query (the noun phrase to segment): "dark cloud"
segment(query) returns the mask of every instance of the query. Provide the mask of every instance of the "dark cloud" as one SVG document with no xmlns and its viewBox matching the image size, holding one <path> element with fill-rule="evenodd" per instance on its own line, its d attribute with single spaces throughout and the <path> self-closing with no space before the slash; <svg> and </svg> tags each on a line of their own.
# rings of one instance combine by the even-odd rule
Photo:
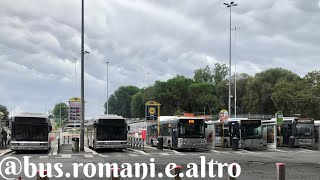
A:
<svg viewBox="0 0 320 180">
<path fill-rule="evenodd" d="M 106 62 L 109 61 L 109 94 L 113 93 L 119 86 L 134 85 L 141 88 L 147 86 L 149 73 L 149 84 L 153 84 L 157 80 L 166 80 L 178 74 L 192 78 L 195 70 L 217 62 L 228 64 L 229 38 L 229 9 L 223 5 L 224 1 L 198 0 L 173 1 L 169 0 L 141 0 L 137 1 L 125 0 L 110 0 L 106 1 L 85 1 L 85 49 L 91 52 L 85 55 L 85 77 L 86 87 L 85 92 L 87 103 L 86 116 L 90 117 L 103 113 L 103 105 L 106 95 Z M 16 111 L 44 111 L 46 105 L 51 110 L 61 97 L 65 103 L 71 97 L 80 95 L 80 61 L 81 4 L 78 0 L 58 1 L 51 0 L 47 1 L 29 0 L 30 1 L 4 0 L 0 2 L 0 61 L 1 65 L 0 74 L 3 78 L 0 88 L 0 93 L 8 95 L 1 97 L 0 102 L 10 109 L 16 106 Z M 236 41 L 233 45 L 233 64 L 237 63 L 237 71 L 253 74 L 271 67 L 280 67 L 287 68 L 302 76 L 308 72 L 318 68 L 320 63 L 318 51 L 320 38 L 316 33 L 320 25 L 319 16 L 319 1 L 281 0 L 260 1 L 238 0 L 238 6 L 232 9 L 232 26 L 238 28 Z M 77 81 L 75 89 L 74 58 L 78 59 L 76 66 L 77 74 Z M 232 31 L 232 42 L 236 39 Z"/>
</svg>

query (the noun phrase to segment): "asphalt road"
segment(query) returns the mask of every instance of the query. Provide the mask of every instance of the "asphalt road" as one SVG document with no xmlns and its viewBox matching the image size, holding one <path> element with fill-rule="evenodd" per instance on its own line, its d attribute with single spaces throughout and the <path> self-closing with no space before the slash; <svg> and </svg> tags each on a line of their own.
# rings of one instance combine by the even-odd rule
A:
<svg viewBox="0 0 320 180">
<path fill-rule="evenodd" d="M 221 149 L 197 151 L 196 152 L 188 151 L 175 151 L 166 149 L 162 151 L 151 147 L 145 147 L 145 151 L 141 151 L 133 149 L 127 149 L 122 152 L 110 150 L 108 151 L 99 151 L 93 154 L 60 154 L 56 155 L 42 154 L 17 154 L 13 153 L 0 157 L 0 161 L 7 157 L 15 157 L 22 160 L 23 156 L 31 156 L 30 162 L 37 164 L 42 163 L 62 163 L 63 166 L 64 178 L 49 178 L 51 179 L 88 179 L 82 172 L 82 168 L 79 168 L 79 177 L 77 178 L 72 177 L 66 178 L 64 174 L 73 172 L 73 167 L 72 163 L 92 163 L 96 165 L 99 163 L 118 163 L 116 164 L 128 163 L 132 164 L 137 163 L 144 163 L 151 164 L 150 159 L 154 158 L 155 169 L 156 175 L 163 173 L 167 164 L 171 163 L 175 163 L 183 167 L 182 173 L 186 173 L 188 163 L 197 163 L 199 176 L 201 167 L 200 156 L 204 156 L 206 164 L 212 160 L 221 163 L 238 163 L 241 167 L 241 175 L 236 179 L 241 180 L 254 180 L 258 179 L 269 180 L 276 180 L 276 167 L 275 163 L 286 163 L 286 178 L 292 180 L 320 180 L 320 150 L 294 149 L 283 149 L 272 151 L 245 151 L 247 150 L 232 151 L 229 149 Z M 227 179 L 226 168 L 224 170 L 224 178 L 210 178 L 209 175 L 208 166 L 206 166 L 206 178 L 198 178 L 201 179 Z M 161 178 L 152 178 L 148 177 L 145 179 L 171 179 L 164 176 Z M 28 179 L 23 175 L 9 176 L 16 178 L 20 176 L 24 179 Z M 215 166 L 212 172 L 216 174 L 218 173 L 217 167 Z M 90 179 L 108 179 L 106 178 L 99 178 L 98 175 Z M 5 166 L 2 162 L 1 170 L 4 172 Z M 87 171 L 92 172 L 91 167 Z M 140 178 L 130 178 L 133 179 L 142 179 Z M 185 176 L 181 179 L 187 179 Z"/>
</svg>

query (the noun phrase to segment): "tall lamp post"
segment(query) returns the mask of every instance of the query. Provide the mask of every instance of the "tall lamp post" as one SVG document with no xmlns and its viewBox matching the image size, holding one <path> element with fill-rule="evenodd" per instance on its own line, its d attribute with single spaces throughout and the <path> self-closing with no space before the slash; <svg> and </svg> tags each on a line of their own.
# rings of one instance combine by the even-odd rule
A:
<svg viewBox="0 0 320 180">
<path fill-rule="evenodd" d="M 84 0 L 82 0 L 81 21 L 81 123 L 80 140 L 80 151 L 84 151 L 84 118 L 85 120 L 84 113 L 85 109 L 84 98 Z"/>
<path fill-rule="evenodd" d="M 229 40 L 229 87 L 228 104 L 228 116 L 230 119 L 231 115 L 231 8 L 232 6 L 236 6 L 238 5 L 233 2 L 230 2 L 230 4 L 226 3 L 222 3 L 225 5 L 229 8 L 230 8 L 230 25 L 229 29 L 230 33 Z"/>
<path fill-rule="evenodd" d="M 60 128 L 62 128 L 62 121 L 61 123 L 62 119 L 61 114 L 62 114 L 61 109 L 62 109 L 61 105 L 62 107 L 61 100 L 62 99 L 58 99 L 60 100 Z"/>
<path fill-rule="evenodd" d="M 109 110 L 108 101 L 108 67 L 109 61 L 107 61 L 107 114 L 109 114 Z"/>
</svg>

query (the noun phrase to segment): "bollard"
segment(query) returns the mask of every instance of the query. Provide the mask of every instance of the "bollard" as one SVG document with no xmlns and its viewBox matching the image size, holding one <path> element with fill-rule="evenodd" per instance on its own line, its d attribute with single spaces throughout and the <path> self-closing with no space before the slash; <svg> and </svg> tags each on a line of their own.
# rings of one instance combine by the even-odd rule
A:
<svg viewBox="0 0 320 180">
<path fill-rule="evenodd" d="M 120 180 L 120 168 L 118 168 L 118 177 L 114 177 L 113 171 L 114 173 L 113 169 L 114 171 L 114 168 L 111 168 L 111 175 L 110 180 Z"/>
<path fill-rule="evenodd" d="M 132 144 L 133 146 L 132 142 L 133 144 L 132 138 L 130 138 L 131 143 L 130 144 L 131 148 L 133 147 Z"/>
<path fill-rule="evenodd" d="M 21 176 L 16 180 L 23 180 L 21 177 Z"/>
<path fill-rule="evenodd" d="M 236 166 L 234 165 L 233 164 L 232 169 L 233 175 L 237 174 L 236 173 Z M 236 180 L 236 178 L 232 177 L 231 178 L 230 174 L 228 180 Z M 230 166 L 230 165 L 229 164 L 229 166 Z"/>
<path fill-rule="evenodd" d="M 283 163 L 276 163 L 277 169 L 277 180 L 285 180 L 285 164 Z"/>
<path fill-rule="evenodd" d="M 63 144 L 67 144 L 65 142 L 65 135 L 63 139 Z"/>
<path fill-rule="evenodd" d="M 38 169 L 37 174 L 37 180 L 49 180 L 49 178 L 45 175 L 47 174 L 47 170 L 44 170 L 44 173 L 45 177 L 41 177 L 40 175 L 40 171 Z"/>
<path fill-rule="evenodd" d="M 145 143 L 143 139 L 143 152 L 144 150 L 144 143 Z"/>
<path fill-rule="evenodd" d="M 177 165 L 174 169 L 174 173 L 175 177 L 174 176 L 173 180 L 181 180 L 182 179 L 179 175 L 182 171 L 182 166 Z"/>
<path fill-rule="evenodd" d="M 142 145 L 141 142 L 142 144 L 142 139 L 140 137 L 139 139 L 139 150 L 141 150 Z"/>
<path fill-rule="evenodd" d="M 69 143 L 69 139 L 70 137 L 68 135 L 68 145 Z"/>
</svg>

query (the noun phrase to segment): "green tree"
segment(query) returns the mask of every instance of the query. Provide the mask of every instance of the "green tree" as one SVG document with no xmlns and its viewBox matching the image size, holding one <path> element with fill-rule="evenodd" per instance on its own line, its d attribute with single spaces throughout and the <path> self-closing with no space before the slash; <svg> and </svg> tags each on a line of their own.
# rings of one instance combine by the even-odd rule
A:
<svg viewBox="0 0 320 180">
<path fill-rule="evenodd" d="M 215 88 L 213 84 L 205 83 L 194 83 L 190 85 L 188 89 L 190 102 L 193 104 L 191 104 L 193 112 L 203 112 L 205 107 L 207 113 L 205 114 L 210 114 L 215 111 L 217 110 L 218 104 L 218 100 L 214 93 L 215 92 Z"/>
<path fill-rule="evenodd" d="M 248 83 L 252 77 L 250 75 L 243 73 L 236 75 L 237 86 L 236 84 L 237 95 L 236 93 L 237 103 L 237 115 L 238 113 L 241 114 L 246 113 L 246 111 L 243 104 L 244 104 L 243 99 L 243 98 L 246 94 L 246 87 Z M 233 89 L 233 93 L 234 95 L 234 91 Z M 232 104 L 234 104 L 233 102 Z"/>
<path fill-rule="evenodd" d="M 143 100 L 143 91 L 141 91 L 133 95 L 131 103 L 131 111 L 132 117 L 139 118 L 143 118 L 145 115 L 145 104 Z"/>
<path fill-rule="evenodd" d="M 213 74 L 212 74 L 215 84 L 219 84 L 220 83 L 224 80 L 225 80 L 225 79 L 228 74 L 228 66 L 227 68 L 226 64 L 222 64 L 216 63 L 214 65 Z"/>
<path fill-rule="evenodd" d="M 195 70 L 194 75 L 194 81 L 199 82 L 212 83 L 213 81 L 213 76 L 209 66 L 208 65 L 203 69 L 199 69 Z"/>
<path fill-rule="evenodd" d="M 2 112 L 4 114 L 3 119 L 5 120 L 9 119 L 8 115 L 9 117 L 9 113 L 6 106 L 2 105 L 0 105 L 0 112 Z"/>
<path fill-rule="evenodd" d="M 131 102 L 133 95 L 140 91 L 141 90 L 137 87 L 133 86 L 120 86 L 119 89 L 114 92 L 114 95 L 109 98 L 109 114 L 115 114 L 120 115 L 126 118 L 130 118 L 132 117 L 131 110 Z M 106 112 L 106 102 L 105 104 L 105 114 Z"/>
<path fill-rule="evenodd" d="M 246 88 L 247 92 L 244 98 L 243 99 L 244 104 L 243 104 L 246 109 L 247 112 L 265 114 L 274 114 L 277 110 L 276 106 L 275 108 L 275 103 L 273 102 L 271 97 L 273 92 L 274 85 L 281 79 L 285 79 L 289 81 L 294 81 L 300 78 L 299 76 L 288 70 L 280 68 L 273 68 L 264 71 L 260 73 L 256 74 L 256 76 L 249 81 Z"/>
<path fill-rule="evenodd" d="M 56 104 L 53 110 L 53 114 L 56 119 L 60 119 L 60 105 L 61 107 L 61 114 L 62 120 L 66 120 L 68 118 L 69 110 L 69 106 L 68 108 L 67 104 L 63 103 L 60 104 L 59 102 L 58 104 Z"/>
</svg>

